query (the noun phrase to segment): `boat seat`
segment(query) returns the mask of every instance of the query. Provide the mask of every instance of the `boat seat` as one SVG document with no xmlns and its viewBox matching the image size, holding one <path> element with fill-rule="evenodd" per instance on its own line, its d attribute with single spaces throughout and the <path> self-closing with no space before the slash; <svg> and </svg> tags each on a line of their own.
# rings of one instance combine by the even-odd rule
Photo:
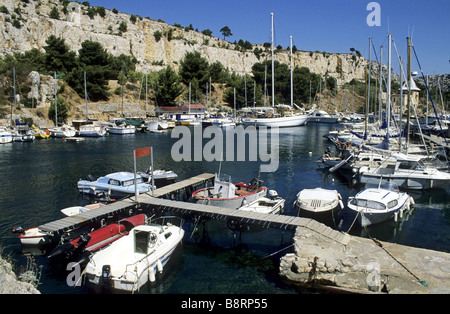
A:
<svg viewBox="0 0 450 314">
<path fill-rule="evenodd" d="M 244 190 L 236 190 L 235 193 L 236 195 L 241 196 L 251 194 L 252 192 Z"/>
</svg>

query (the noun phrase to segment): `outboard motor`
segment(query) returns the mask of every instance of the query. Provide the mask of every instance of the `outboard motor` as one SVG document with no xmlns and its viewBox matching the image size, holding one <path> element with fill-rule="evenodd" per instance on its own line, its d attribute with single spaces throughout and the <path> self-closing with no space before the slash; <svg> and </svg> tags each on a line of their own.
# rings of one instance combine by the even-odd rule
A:
<svg viewBox="0 0 450 314">
<path fill-rule="evenodd" d="M 12 233 L 23 234 L 25 233 L 25 229 L 21 226 L 16 226 L 18 227 L 13 227 L 12 232 Z"/>
<path fill-rule="evenodd" d="M 256 178 L 254 178 L 250 181 L 250 185 L 258 188 L 262 186 L 263 181 L 260 180 Z"/>
<path fill-rule="evenodd" d="M 278 198 L 279 195 L 278 195 L 277 191 L 273 190 L 269 190 L 268 192 L 270 199 L 275 200 L 277 198 Z"/>
<path fill-rule="evenodd" d="M 88 181 L 92 181 L 90 182 L 96 181 L 95 175 L 94 177 L 92 174 L 88 174 L 90 175 L 87 175 L 86 180 Z"/>
<path fill-rule="evenodd" d="M 100 284 L 104 286 L 110 286 L 111 282 L 111 266 L 109 265 L 103 265 L 102 267 L 102 271 L 100 280 Z"/>
</svg>

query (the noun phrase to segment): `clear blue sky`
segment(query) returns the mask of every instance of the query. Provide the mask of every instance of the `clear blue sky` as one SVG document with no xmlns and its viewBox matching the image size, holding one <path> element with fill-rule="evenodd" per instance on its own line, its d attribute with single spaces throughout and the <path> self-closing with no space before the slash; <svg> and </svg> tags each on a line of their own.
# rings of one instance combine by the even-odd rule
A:
<svg viewBox="0 0 450 314">
<path fill-rule="evenodd" d="M 176 23 L 185 26 L 191 24 L 200 31 L 210 29 L 215 37 L 223 38 L 219 30 L 227 25 L 234 35 L 226 40 L 233 42 L 242 39 L 255 44 L 270 42 L 271 35 L 270 26 L 270 13 L 273 12 L 275 17 L 275 45 L 289 47 L 289 36 L 293 36 L 293 42 L 299 50 L 349 53 L 351 48 L 356 48 L 368 59 L 369 37 L 373 38 L 378 56 L 381 44 L 385 46 L 383 62 L 387 64 L 387 33 L 391 33 L 401 56 L 406 62 L 406 36 L 411 36 L 423 70 L 425 74 L 435 74 L 450 73 L 450 0 L 430 0 L 426 1 L 408 0 L 387 0 L 375 1 L 380 4 L 381 18 L 381 26 L 367 26 L 366 19 L 371 12 L 366 9 L 371 0 L 324 0 L 318 1 L 302 0 L 149 0 L 90 0 L 92 6 L 103 6 L 108 9 L 116 8 L 121 12 L 162 20 L 171 25 Z M 395 72 L 399 69 L 395 51 L 393 51 L 393 68 Z M 419 70 L 413 55 L 413 70 Z"/>
</svg>

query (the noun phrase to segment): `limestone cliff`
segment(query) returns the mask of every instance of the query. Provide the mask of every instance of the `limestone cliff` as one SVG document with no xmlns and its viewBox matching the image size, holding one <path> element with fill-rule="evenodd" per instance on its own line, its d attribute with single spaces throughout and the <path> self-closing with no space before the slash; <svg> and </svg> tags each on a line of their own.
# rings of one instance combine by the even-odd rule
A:
<svg viewBox="0 0 450 314">
<path fill-rule="evenodd" d="M 142 71 L 147 67 L 149 71 L 158 70 L 169 65 L 176 69 L 187 51 L 198 51 L 211 63 L 219 61 L 231 71 L 242 74 L 251 72 L 251 68 L 254 63 L 263 61 L 265 56 L 258 58 L 253 51 L 241 51 L 236 49 L 235 45 L 223 40 L 205 35 L 199 32 L 169 25 L 163 22 L 138 17 L 131 19 L 131 15 L 123 13 L 115 13 L 107 8 L 103 14 L 88 15 L 89 6 L 75 2 L 71 2 L 65 8 L 61 2 L 56 0 L 37 1 L 29 0 L 2 0 L 2 4 L 8 11 L 0 13 L 0 56 L 37 48 L 43 51 L 46 39 L 52 34 L 65 39 L 71 50 L 77 51 L 81 48 L 81 44 L 85 39 L 100 42 L 107 51 L 114 55 L 126 54 L 136 57 L 139 62 L 138 69 Z M 294 57 L 294 66 L 307 66 L 312 72 L 337 78 L 339 85 L 350 81 L 354 78 L 363 80 L 367 62 L 364 58 L 349 54 L 337 54 L 297 51 Z M 276 54 L 276 59 L 281 62 L 289 64 L 289 53 L 286 49 Z M 60 19 L 50 18 L 50 13 L 56 7 Z M 126 31 L 120 31 L 120 24 L 126 24 Z M 154 34 L 159 31 L 163 35 L 158 39 Z M 262 45 L 253 45 L 253 48 L 264 49 Z"/>
</svg>

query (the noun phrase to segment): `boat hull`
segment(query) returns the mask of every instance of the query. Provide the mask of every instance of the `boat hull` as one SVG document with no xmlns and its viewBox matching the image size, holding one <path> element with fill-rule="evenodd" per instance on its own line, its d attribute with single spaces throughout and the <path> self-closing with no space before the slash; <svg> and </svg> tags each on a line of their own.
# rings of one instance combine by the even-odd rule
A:
<svg viewBox="0 0 450 314">
<path fill-rule="evenodd" d="M 292 116 L 283 117 L 269 118 L 250 118 L 242 119 L 242 123 L 246 126 L 269 127 L 281 127 L 279 128 L 288 127 L 295 127 L 304 125 L 307 123 L 308 117 L 307 115 L 296 115 Z"/>
<path fill-rule="evenodd" d="M 233 209 L 237 209 L 247 204 L 255 201 L 260 198 L 265 197 L 267 193 L 267 189 L 265 188 L 242 195 L 231 198 L 218 198 L 212 196 L 213 191 L 213 187 L 205 188 L 194 192 L 193 196 L 196 201 L 196 203 L 200 204 L 220 207 Z"/>
</svg>

